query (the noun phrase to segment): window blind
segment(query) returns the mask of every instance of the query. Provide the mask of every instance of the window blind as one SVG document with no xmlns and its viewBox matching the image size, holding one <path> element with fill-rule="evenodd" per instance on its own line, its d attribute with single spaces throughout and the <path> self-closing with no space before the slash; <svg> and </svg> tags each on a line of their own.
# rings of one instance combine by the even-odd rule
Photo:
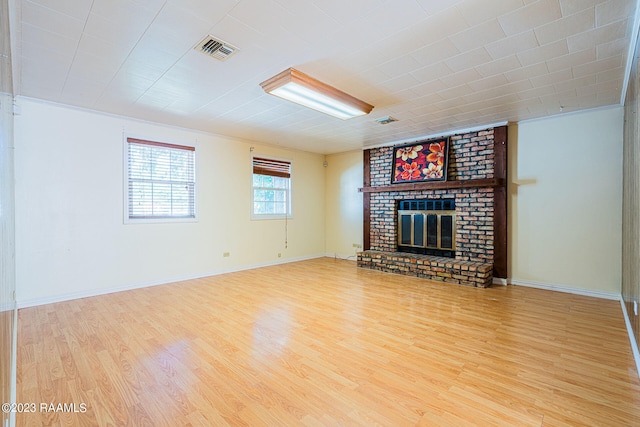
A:
<svg viewBox="0 0 640 427">
<path fill-rule="evenodd" d="M 269 159 L 254 157 L 253 160 L 253 173 L 255 174 L 279 177 L 290 178 L 291 170 L 291 163 L 287 161 Z"/>
<path fill-rule="evenodd" d="M 128 215 L 130 219 L 183 218 L 195 218 L 195 147 L 185 146 L 131 138 L 127 138 L 128 178 Z"/>
</svg>

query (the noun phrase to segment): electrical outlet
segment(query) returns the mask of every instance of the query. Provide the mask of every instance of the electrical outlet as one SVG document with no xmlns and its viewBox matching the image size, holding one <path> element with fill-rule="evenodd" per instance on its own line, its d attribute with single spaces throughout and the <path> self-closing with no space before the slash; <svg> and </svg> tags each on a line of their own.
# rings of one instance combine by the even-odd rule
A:
<svg viewBox="0 0 640 427">
<path fill-rule="evenodd" d="M 363 246 L 357 243 L 354 243 L 351 245 L 355 248 L 360 248 Z"/>
<path fill-rule="evenodd" d="M 634 301 L 634 312 L 635 316 L 638 316 L 638 301 Z"/>
<path fill-rule="evenodd" d="M 280 253 L 277 254 L 278 258 L 281 258 L 282 254 Z"/>
<path fill-rule="evenodd" d="M 223 257 L 228 257 L 230 256 L 230 252 L 224 252 L 223 255 Z"/>
</svg>

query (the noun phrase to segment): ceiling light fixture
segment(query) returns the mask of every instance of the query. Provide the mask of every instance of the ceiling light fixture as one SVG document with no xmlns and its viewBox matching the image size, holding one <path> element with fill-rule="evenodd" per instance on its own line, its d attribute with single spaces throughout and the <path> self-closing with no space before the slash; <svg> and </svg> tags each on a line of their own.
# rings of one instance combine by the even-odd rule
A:
<svg viewBox="0 0 640 427">
<path fill-rule="evenodd" d="M 315 79 L 293 68 L 290 68 L 259 84 L 264 91 L 270 94 L 344 120 L 368 114 L 374 107 L 369 104 Z"/>
</svg>

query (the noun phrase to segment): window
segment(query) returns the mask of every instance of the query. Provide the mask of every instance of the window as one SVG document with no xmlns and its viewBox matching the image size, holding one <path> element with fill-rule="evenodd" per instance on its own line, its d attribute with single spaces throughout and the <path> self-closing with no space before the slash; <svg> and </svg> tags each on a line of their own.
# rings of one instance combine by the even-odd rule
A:
<svg viewBox="0 0 640 427">
<path fill-rule="evenodd" d="M 148 220 L 195 219 L 195 147 L 193 147 L 127 138 L 126 151 L 127 187 L 125 204 L 126 208 L 125 218 L 129 220 Z"/>
<path fill-rule="evenodd" d="M 269 159 L 253 157 L 253 178 L 252 199 L 253 203 L 252 216 L 255 219 L 267 219 L 291 217 L 291 163 L 287 161 Z"/>
</svg>

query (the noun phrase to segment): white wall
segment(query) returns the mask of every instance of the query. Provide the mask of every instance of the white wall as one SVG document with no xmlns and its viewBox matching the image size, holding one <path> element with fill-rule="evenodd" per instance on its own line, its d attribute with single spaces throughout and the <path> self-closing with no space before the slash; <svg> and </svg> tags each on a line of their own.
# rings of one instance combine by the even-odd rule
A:
<svg viewBox="0 0 640 427">
<path fill-rule="evenodd" d="M 327 255 L 343 258 L 354 259 L 356 252 L 362 250 L 363 236 L 363 196 L 358 190 L 363 186 L 363 154 L 361 150 L 360 150 L 326 156 L 327 165 L 326 170 L 326 247 Z M 360 248 L 354 248 L 354 244 L 360 245 Z"/>
<path fill-rule="evenodd" d="M 510 275 L 512 282 L 536 286 L 573 288 L 613 295 L 620 293 L 621 285 L 622 149 L 623 109 L 619 107 L 592 111 L 521 123 L 509 128 L 510 255 Z"/>
<path fill-rule="evenodd" d="M 16 213 L 16 277 L 19 306 L 210 274 L 327 254 L 346 258 L 355 256 L 354 243 L 362 244 L 362 194 L 356 190 L 362 186 L 362 151 L 357 151 L 326 156 L 328 166 L 323 168 L 324 156 L 251 144 L 233 139 L 42 103 L 20 98 L 21 115 L 15 117 Z M 614 108 L 510 125 L 509 133 L 510 157 L 510 276 L 515 283 L 573 288 L 590 292 L 620 293 L 622 108 Z M 199 219 L 198 223 L 123 225 L 123 132 L 151 139 L 198 145 Z M 251 145 L 255 153 L 293 160 L 293 219 L 287 223 L 289 247 L 285 249 L 285 221 L 250 221 Z"/>
<path fill-rule="evenodd" d="M 324 215 L 325 184 L 324 156 L 263 146 L 222 137 L 53 105 L 22 98 L 19 102 L 22 114 L 15 117 L 16 211 L 16 273 L 18 304 L 22 306 L 150 284 L 323 255 L 325 230 Z M 197 145 L 199 221 L 195 223 L 123 224 L 123 133 L 154 140 Z M 250 216 L 251 146 L 255 147 L 254 153 L 292 160 L 293 218 L 285 225 L 284 220 L 251 221 Z M 230 252 L 230 257 L 223 257 L 223 252 Z"/>
</svg>

